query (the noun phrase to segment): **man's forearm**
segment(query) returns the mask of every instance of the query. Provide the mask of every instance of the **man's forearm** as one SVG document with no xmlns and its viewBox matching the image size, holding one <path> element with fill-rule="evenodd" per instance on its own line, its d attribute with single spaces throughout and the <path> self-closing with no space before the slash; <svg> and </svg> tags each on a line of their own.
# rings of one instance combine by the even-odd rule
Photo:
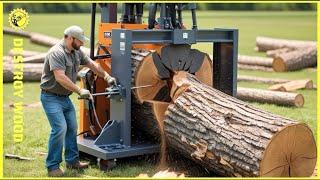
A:
<svg viewBox="0 0 320 180">
<path fill-rule="evenodd" d="M 64 77 L 62 76 L 61 78 L 57 79 L 57 82 L 65 88 L 73 92 L 78 93 L 79 93 L 80 89 L 77 85 L 72 82 L 68 77 L 64 75 Z"/>
</svg>

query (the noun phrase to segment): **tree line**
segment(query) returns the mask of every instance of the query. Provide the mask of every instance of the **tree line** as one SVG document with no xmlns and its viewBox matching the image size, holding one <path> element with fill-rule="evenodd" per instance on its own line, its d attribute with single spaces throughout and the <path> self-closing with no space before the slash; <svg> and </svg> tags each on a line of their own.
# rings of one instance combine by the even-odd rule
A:
<svg viewBox="0 0 320 180">
<path fill-rule="evenodd" d="M 196 5 L 198 10 L 240 10 L 238 11 L 245 10 L 250 10 L 254 11 L 259 10 L 263 10 L 286 11 L 316 11 L 316 3 L 200 3 Z M 32 3 L 14 3 L 10 4 L 4 4 L 4 12 L 9 14 L 11 10 L 15 8 L 22 8 L 26 10 L 31 13 L 87 13 L 91 11 L 91 4 L 87 3 L 36 3 L 38 4 Z M 118 7 L 118 12 L 121 12 L 121 5 L 119 2 Z M 147 2 L 144 7 L 145 9 L 149 8 Z"/>
</svg>

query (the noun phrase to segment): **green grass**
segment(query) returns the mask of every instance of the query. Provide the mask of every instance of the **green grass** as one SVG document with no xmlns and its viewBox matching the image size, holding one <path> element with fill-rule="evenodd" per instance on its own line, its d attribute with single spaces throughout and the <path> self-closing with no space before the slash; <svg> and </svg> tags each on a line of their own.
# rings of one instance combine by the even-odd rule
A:
<svg viewBox="0 0 320 180">
<path fill-rule="evenodd" d="M 243 54 L 264 56 L 263 53 L 254 52 L 255 40 L 256 36 L 268 36 L 282 38 L 309 40 L 316 40 L 316 12 L 210 12 L 206 12 L 198 12 L 198 25 L 200 29 L 224 28 L 235 28 L 239 29 L 239 53 Z M 37 158 L 33 161 L 4 160 L 4 177 L 39 177 L 46 176 L 45 162 L 45 157 L 37 154 L 36 151 L 47 152 L 47 141 L 50 130 L 46 117 L 41 107 L 24 109 L 24 142 L 17 144 L 13 144 L 13 109 L 6 107 L 4 109 L 4 152 Z M 38 32 L 57 37 L 62 37 L 63 31 L 67 26 L 75 24 L 79 25 L 85 29 L 87 35 L 89 36 L 90 14 L 30 14 L 30 24 L 26 30 Z M 305 104 L 303 108 L 294 108 L 267 104 L 251 103 L 254 105 L 265 110 L 306 123 L 311 127 L 316 136 L 316 101 L 317 97 L 316 90 L 301 90 L 297 92 L 304 94 Z M 92 166 L 81 174 L 74 171 L 69 171 L 67 176 L 85 176 L 104 177 L 127 176 L 136 176 L 141 173 L 149 173 L 149 175 L 155 172 L 157 167 L 155 163 L 149 162 L 144 159 L 135 159 L 133 162 L 129 160 L 121 162 L 114 170 L 107 172 L 100 171 L 96 166 Z M 272 77 L 292 79 L 297 79 L 310 78 L 316 83 L 316 72 L 306 70 L 284 73 L 249 71 L 240 70 L 237 74 L 264 77 Z M 39 101 L 39 96 L 40 92 L 38 83 L 24 83 L 24 95 L 23 102 L 27 104 Z M 13 96 L 13 89 L 12 84 L 4 84 L 4 104 L 7 105 L 17 100 Z M 45 52 L 47 48 L 32 44 L 25 38 L 24 45 L 24 49 L 41 51 Z M 12 48 L 12 42 L 13 36 L 4 35 L 4 55 Z M 242 82 L 237 85 L 243 87 L 267 88 L 267 84 L 247 83 Z M 212 45 L 204 44 L 199 44 L 194 47 L 206 52 L 211 53 Z M 191 24 L 189 12 L 183 16 L 187 25 Z M 78 112 L 79 109 L 79 103 L 74 94 L 72 98 Z M 8 16 L 4 14 L 4 25 L 8 26 L 7 20 Z"/>
</svg>

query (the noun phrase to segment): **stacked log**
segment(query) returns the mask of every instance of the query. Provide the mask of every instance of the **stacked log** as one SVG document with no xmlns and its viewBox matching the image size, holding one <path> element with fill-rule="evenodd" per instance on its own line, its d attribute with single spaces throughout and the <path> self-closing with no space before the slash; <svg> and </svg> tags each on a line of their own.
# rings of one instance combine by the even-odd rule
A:
<svg viewBox="0 0 320 180">
<path fill-rule="evenodd" d="M 173 78 L 174 87 L 171 91 L 173 103 L 169 105 L 165 115 L 164 126 L 167 141 L 169 146 L 174 148 L 189 158 L 200 164 L 206 168 L 222 176 L 273 176 L 277 177 L 284 176 L 310 176 L 313 172 L 316 162 L 317 153 L 316 148 L 316 144 L 312 132 L 306 124 L 297 122 L 256 108 L 237 99 L 221 92 L 200 82 L 193 76 L 184 72 L 179 72 Z"/>
<path fill-rule="evenodd" d="M 10 56 L 14 56 L 21 55 L 23 57 L 28 57 L 36 55 L 41 54 L 41 52 L 35 51 L 24 50 L 21 52 L 16 52 L 15 50 L 11 49 L 8 54 Z"/>
<path fill-rule="evenodd" d="M 292 80 L 284 79 L 272 78 L 256 77 L 243 75 L 239 75 L 237 79 L 238 82 L 242 82 L 240 81 L 247 82 L 263 83 L 270 84 L 274 84 L 285 83 L 290 81 Z"/>
<path fill-rule="evenodd" d="M 246 70 L 250 70 L 261 71 L 272 72 L 274 71 L 273 68 L 269 67 L 261 66 L 250 65 L 242 64 L 238 64 L 238 69 Z"/>
<path fill-rule="evenodd" d="M 42 34 L 33 32 L 31 33 L 30 34 L 30 41 L 33 43 L 39 44 L 44 46 L 51 47 L 55 45 L 56 44 L 62 40 L 57 38 L 56 38 Z"/>
<path fill-rule="evenodd" d="M 274 58 L 278 56 L 283 53 L 286 53 L 292 51 L 292 49 L 288 48 L 283 48 L 279 49 L 271 50 L 266 51 L 266 56 L 269 57 Z"/>
<path fill-rule="evenodd" d="M 309 79 L 304 79 L 306 80 L 295 80 L 283 83 L 273 85 L 268 88 L 269 90 L 278 91 L 285 91 L 283 92 L 294 91 L 300 89 L 313 89 L 313 81 Z"/>
<path fill-rule="evenodd" d="M 43 64 L 35 63 L 23 63 L 18 65 L 24 66 L 23 67 L 23 73 L 17 72 L 15 72 L 14 68 L 18 68 L 19 67 L 15 67 L 15 65 L 11 63 L 5 63 L 3 67 L 3 81 L 4 83 L 13 82 L 15 76 L 23 76 L 23 81 L 35 82 L 39 82 L 41 78 L 43 69 Z"/>
<path fill-rule="evenodd" d="M 283 92 L 273 91 L 267 90 L 248 88 L 238 87 L 237 92 L 237 98 L 238 98 L 245 101 L 249 101 L 263 103 L 277 104 L 278 105 L 289 106 L 302 107 L 304 104 L 304 98 L 302 94 Z"/>
<path fill-rule="evenodd" d="M 3 29 L 3 33 L 5 34 L 19 36 L 23 37 L 30 38 L 30 33 L 26 31 L 20 30 L 16 30 L 12 28 L 8 27 L 4 27 Z"/>
<path fill-rule="evenodd" d="M 239 53 L 238 58 L 238 63 L 241 64 L 248 65 L 259 66 L 272 67 L 273 58 L 268 58 L 256 56 L 254 56 L 240 55 Z"/>
<path fill-rule="evenodd" d="M 308 47 L 316 47 L 316 42 L 312 41 L 305 41 L 293 40 L 281 39 L 265 37 L 257 37 L 256 40 L 256 46 L 258 51 L 267 52 L 265 51 L 272 50 L 281 49 L 285 48 L 292 49 L 298 49 Z"/>
<path fill-rule="evenodd" d="M 316 47 L 306 47 L 293 51 L 286 53 L 281 54 L 276 57 L 275 58 L 272 65 L 274 71 L 279 72 L 288 71 L 292 71 L 315 66 L 317 65 L 317 51 Z"/>
</svg>

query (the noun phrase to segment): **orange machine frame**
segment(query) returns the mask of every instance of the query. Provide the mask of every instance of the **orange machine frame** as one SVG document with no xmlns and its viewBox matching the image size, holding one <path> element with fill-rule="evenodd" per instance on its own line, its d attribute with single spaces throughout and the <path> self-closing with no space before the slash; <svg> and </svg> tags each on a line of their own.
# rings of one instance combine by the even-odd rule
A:
<svg viewBox="0 0 320 180">
<path fill-rule="evenodd" d="M 98 44 L 105 46 L 110 53 L 112 53 L 111 44 L 111 38 L 104 38 L 104 32 L 112 32 L 112 29 L 128 29 L 132 30 L 147 29 L 147 25 L 143 24 L 134 24 L 112 23 L 100 23 L 99 27 L 98 36 Z M 104 96 L 97 96 L 95 102 L 96 111 L 99 121 L 102 126 L 109 120 L 110 114 L 110 106 L 109 99 Z M 89 110 L 86 108 L 84 100 L 80 100 L 80 126 L 79 128 L 80 132 L 87 132 L 91 135 L 94 135 L 90 132 L 89 115 Z M 101 66 L 107 73 L 112 74 L 111 69 L 112 58 L 106 58 L 104 59 L 100 59 L 95 61 L 101 65 Z M 103 92 L 108 86 L 106 82 L 100 77 L 95 77 L 95 81 L 96 87 L 95 89 L 96 93 Z M 160 45 L 150 44 L 138 44 L 132 46 L 134 48 L 153 49 L 158 49 Z M 101 48 L 98 53 L 99 55 L 106 54 Z M 82 78 L 80 83 L 81 87 L 85 86 Z M 96 124 L 95 129 L 99 133 L 100 131 Z"/>
</svg>

